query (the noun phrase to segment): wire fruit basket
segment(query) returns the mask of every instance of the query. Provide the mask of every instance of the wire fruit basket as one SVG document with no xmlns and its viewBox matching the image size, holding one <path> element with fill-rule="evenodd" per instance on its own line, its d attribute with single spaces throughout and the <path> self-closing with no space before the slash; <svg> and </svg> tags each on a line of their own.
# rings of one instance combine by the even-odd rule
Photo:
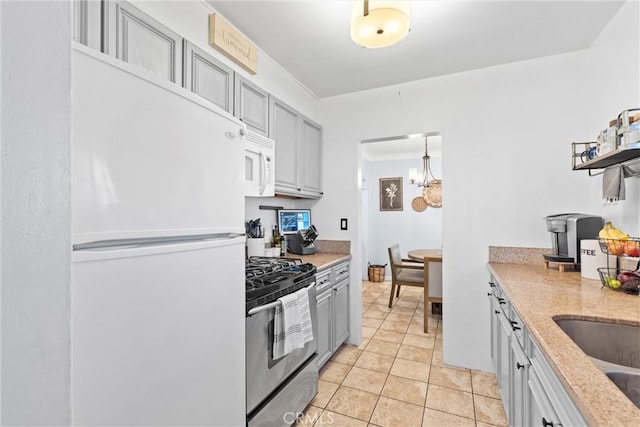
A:
<svg viewBox="0 0 640 427">
<path fill-rule="evenodd" d="M 625 240 L 601 238 L 598 239 L 601 250 L 605 253 L 618 256 L 640 257 L 640 238 L 630 237 Z"/>
<path fill-rule="evenodd" d="M 603 286 L 613 290 L 625 292 L 634 295 L 640 295 L 640 271 L 635 271 L 616 268 L 597 268 Z"/>
</svg>

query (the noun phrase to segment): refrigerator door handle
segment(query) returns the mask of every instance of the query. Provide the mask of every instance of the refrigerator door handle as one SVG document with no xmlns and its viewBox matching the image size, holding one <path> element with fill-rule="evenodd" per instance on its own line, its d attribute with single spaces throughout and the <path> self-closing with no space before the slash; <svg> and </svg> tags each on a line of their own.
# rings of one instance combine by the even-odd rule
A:
<svg viewBox="0 0 640 427">
<path fill-rule="evenodd" d="M 192 250 L 197 250 L 212 247 L 223 247 L 235 245 L 243 245 L 245 241 L 245 234 L 234 233 L 216 237 L 194 239 L 182 238 L 184 239 L 160 240 L 156 238 L 116 241 L 96 242 L 78 245 L 74 245 L 72 258 L 74 262 L 91 261 L 128 257 L 154 255 L 162 253 L 181 252 Z"/>
<path fill-rule="evenodd" d="M 73 245 L 73 250 L 77 251 L 108 248 L 119 247 L 132 247 L 151 246 L 174 243 L 176 244 L 205 241 L 220 241 L 234 239 L 247 236 L 243 233 L 220 233 L 216 234 L 208 234 L 188 236 L 179 236 L 157 237 L 144 238 L 118 239 L 97 241 Z"/>
</svg>

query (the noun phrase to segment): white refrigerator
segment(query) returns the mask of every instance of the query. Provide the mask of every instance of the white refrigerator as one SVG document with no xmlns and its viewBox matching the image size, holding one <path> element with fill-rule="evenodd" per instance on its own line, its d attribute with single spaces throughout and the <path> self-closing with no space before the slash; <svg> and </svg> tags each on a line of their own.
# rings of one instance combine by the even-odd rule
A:
<svg viewBox="0 0 640 427">
<path fill-rule="evenodd" d="M 72 235 L 73 239 L 71 313 L 71 365 L 72 421 L 73 425 L 146 426 L 165 425 L 232 426 L 245 424 L 245 386 L 244 187 L 244 151 L 241 131 L 243 124 L 206 101 L 172 83 L 166 82 L 113 58 L 74 43 L 72 71 Z"/>
</svg>

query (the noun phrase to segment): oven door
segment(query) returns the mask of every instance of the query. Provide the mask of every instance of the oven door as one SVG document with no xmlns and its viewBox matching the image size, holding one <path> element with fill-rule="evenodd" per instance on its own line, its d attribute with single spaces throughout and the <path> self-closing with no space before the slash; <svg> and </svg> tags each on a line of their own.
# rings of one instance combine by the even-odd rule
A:
<svg viewBox="0 0 640 427">
<path fill-rule="evenodd" d="M 247 393 L 247 414 L 251 413 L 279 387 L 287 381 L 291 375 L 309 360 L 317 352 L 317 333 L 316 294 L 315 285 L 308 288 L 313 334 L 314 338 L 301 349 L 297 349 L 279 359 L 273 359 L 274 309 L 263 310 L 246 318 L 246 371 Z"/>
</svg>

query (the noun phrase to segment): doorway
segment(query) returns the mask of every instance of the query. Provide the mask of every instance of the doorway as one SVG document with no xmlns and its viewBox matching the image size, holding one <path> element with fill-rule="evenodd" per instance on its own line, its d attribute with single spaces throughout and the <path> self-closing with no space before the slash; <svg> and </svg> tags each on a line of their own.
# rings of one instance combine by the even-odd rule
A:
<svg viewBox="0 0 640 427">
<path fill-rule="evenodd" d="M 361 234 L 363 278 L 368 278 L 368 264 L 384 265 L 388 263 L 387 248 L 395 243 L 399 244 L 404 257 L 409 249 L 422 248 L 440 248 L 442 244 L 442 209 L 433 207 L 420 203 L 413 203 L 416 198 L 422 199 L 423 188 L 411 182 L 410 171 L 415 170 L 419 175 L 423 170 L 423 157 L 427 147 L 430 158 L 430 168 L 435 178 L 442 179 L 442 138 L 439 132 L 428 132 L 416 134 L 395 136 L 361 140 L 360 153 L 362 169 L 361 184 Z M 400 184 L 401 210 L 397 204 L 391 211 L 381 204 L 381 183 L 385 184 L 389 178 Z M 390 271 L 387 264 L 385 278 L 390 277 Z"/>
</svg>

